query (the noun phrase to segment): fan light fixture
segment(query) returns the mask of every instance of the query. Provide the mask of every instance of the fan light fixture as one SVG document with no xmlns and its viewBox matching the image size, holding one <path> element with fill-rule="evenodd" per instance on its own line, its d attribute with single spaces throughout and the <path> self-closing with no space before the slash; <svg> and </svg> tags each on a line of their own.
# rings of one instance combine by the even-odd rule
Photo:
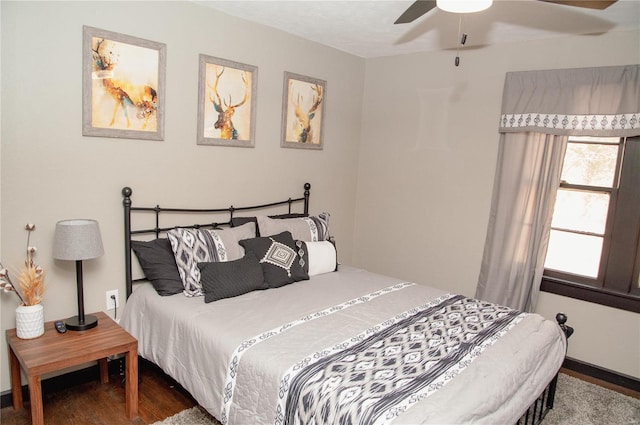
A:
<svg viewBox="0 0 640 425">
<path fill-rule="evenodd" d="M 488 8 L 492 5 L 493 0 L 437 0 L 437 7 L 442 10 L 449 12 L 456 13 L 467 13 L 478 12 L 484 10 Z"/>
</svg>

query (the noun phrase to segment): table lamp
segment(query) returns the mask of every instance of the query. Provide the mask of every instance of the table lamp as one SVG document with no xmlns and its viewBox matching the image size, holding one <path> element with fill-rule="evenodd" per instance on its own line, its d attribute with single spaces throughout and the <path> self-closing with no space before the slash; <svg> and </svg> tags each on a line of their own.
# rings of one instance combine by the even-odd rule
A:
<svg viewBox="0 0 640 425">
<path fill-rule="evenodd" d="M 76 261 L 77 300 L 78 306 L 78 315 L 71 317 L 65 321 L 66 328 L 75 331 L 81 331 L 90 329 L 97 326 L 97 317 L 84 314 L 82 260 L 86 260 L 96 258 L 104 254 L 104 251 L 98 222 L 94 220 L 81 219 L 59 221 L 56 225 L 54 239 L 53 258 L 61 260 Z"/>
</svg>

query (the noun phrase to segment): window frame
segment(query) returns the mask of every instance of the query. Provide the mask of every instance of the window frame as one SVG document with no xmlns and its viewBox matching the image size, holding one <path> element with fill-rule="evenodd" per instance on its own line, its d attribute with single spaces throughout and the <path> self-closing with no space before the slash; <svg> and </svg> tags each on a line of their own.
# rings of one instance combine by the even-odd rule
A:
<svg viewBox="0 0 640 425">
<path fill-rule="evenodd" d="M 640 290 L 639 286 L 640 262 L 640 213 L 640 195 L 634 195 L 633 188 L 637 186 L 632 183 L 640 178 L 640 137 L 620 138 L 620 145 L 613 188 L 570 184 L 564 181 L 559 185 L 562 189 L 610 193 L 609 208 L 603 238 L 603 243 L 598 274 L 596 279 L 550 269 L 544 269 L 540 290 L 634 312 L 640 312 Z M 572 140 L 568 143 L 586 143 Z M 626 162 L 631 164 L 625 167 Z"/>
</svg>

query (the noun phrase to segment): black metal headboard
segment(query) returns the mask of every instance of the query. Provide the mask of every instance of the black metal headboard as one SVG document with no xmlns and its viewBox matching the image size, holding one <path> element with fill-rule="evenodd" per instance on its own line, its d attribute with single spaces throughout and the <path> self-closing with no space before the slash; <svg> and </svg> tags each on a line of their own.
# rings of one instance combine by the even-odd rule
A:
<svg viewBox="0 0 640 425">
<path fill-rule="evenodd" d="M 132 279 L 132 256 L 131 243 L 133 235 L 155 235 L 156 238 L 167 231 L 176 227 L 197 228 L 216 228 L 230 225 L 235 213 L 246 211 L 264 210 L 280 206 L 288 206 L 288 213 L 292 213 L 292 204 L 297 203 L 303 203 L 303 212 L 306 216 L 309 212 L 310 184 L 305 182 L 303 196 L 298 198 L 288 198 L 287 200 L 258 205 L 239 207 L 230 206 L 223 208 L 200 209 L 182 208 L 163 208 L 158 205 L 154 207 L 142 207 L 132 206 L 132 190 L 129 186 L 122 189 L 124 212 L 124 234 L 126 289 L 127 298 L 131 295 L 134 283 L 145 279 Z M 160 213 L 167 214 L 210 214 L 228 214 L 228 220 L 212 222 L 202 224 L 192 223 L 185 225 L 165 227 L 160 227 Z M 155 226 L 150 228 L 132 229 L 132 213 L 153 213 L 155 217 Z"/>
</svg>

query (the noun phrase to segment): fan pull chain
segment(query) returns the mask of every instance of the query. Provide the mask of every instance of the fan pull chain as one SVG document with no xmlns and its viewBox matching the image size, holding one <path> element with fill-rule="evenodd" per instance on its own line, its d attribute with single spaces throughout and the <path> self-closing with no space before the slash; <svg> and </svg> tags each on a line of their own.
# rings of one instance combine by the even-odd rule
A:
<svg viewBox="0 0 640 425">
<path fill-rule="evenodd" d="M 462 20 L 462 14 L 460 14 L 459 19 L 458 38 L 460 39 L 460 43 L 456 49 L 455 66 L 458 67 L 460 62 L 459 51 L 465 44 L 466 42 L 467 36 L 466 32 L 461 34 Z"/>
</svg>

